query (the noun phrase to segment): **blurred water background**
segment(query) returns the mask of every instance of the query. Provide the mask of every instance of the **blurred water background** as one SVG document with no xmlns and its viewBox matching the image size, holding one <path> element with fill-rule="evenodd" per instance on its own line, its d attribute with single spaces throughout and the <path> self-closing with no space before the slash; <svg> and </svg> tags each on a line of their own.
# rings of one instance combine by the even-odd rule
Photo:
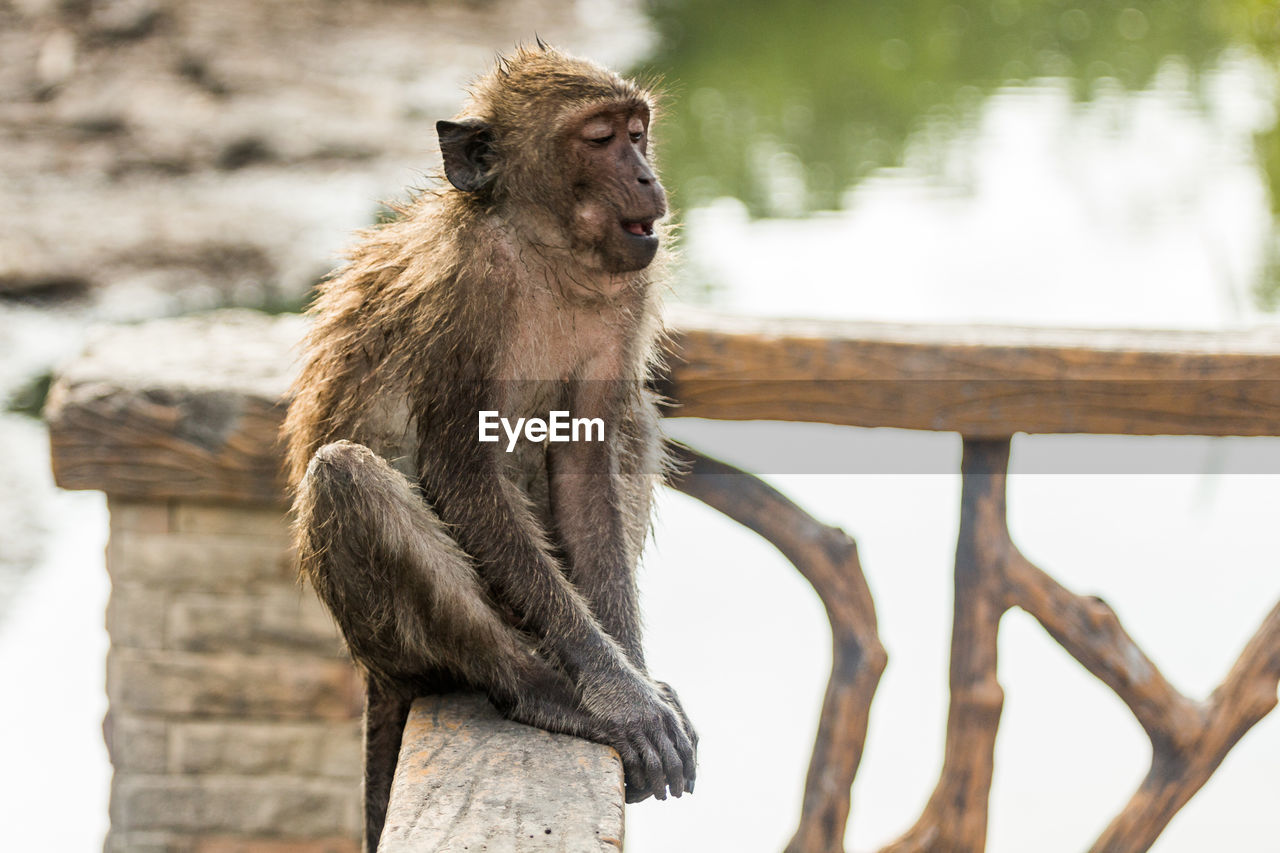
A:
<svg viewBox="0 0 1280 853">
<path fill-rule="evenodd" d="M 0 173 L 0 423 L 0 666 L 8 686 L 0 700 L 0 848 L 86 851 L 101 844 L 109 767 L 101 744 L 105 512 L 101 496 L 53 489 L 43 428 L 33 417 L 49 369 L 81 348 L 89 325 L 240 303 L 275 310 L 300 304 L 354 229 L 435 163 L 429 124 L 455 111 L 460 83 L 517 40 L 540 35 L 618 66 L 662 75 L 669 90 L 658 128 L 659 160 L 680 219 L 683 261 L 674 299 L 742 313 L 921 322 L 1223 329 L 1275 323 L 1280 291 L 1280 10 L 1268 1 L 981 0 L 803 4 L 737 0 L 656 0 L 652 4 L 355 3 L 386 18 L 379 26 L 299 4 L 137 3 L 160 16 L 135 32 L 116 21 L 105 50 L 55 3 L 0 3 L 0 127 L 7 156 Z M 1102 593 L 1171 681 L 1196 697 L 1211 691 L 1280 591 L 1280 445 L 1276 440 L 1017 438 L 1009 501 L 1013 534 L 1027 554 L 1077 591 Z M 689 499 L 666 494 L 643 578 L 652 669 L 678 688 L 703 737 L 697 796 L 628 809 L 628 850 L 780 850 L 792 830 L 829 661 L 829 634 L 816 596 L 770 547 Z M 931 790 L 942 756 L 952 551 L 959 512 L 959 437 L 823 427 L 672 422 L 668 430 L 760 473 L 819 517 L 857 537 L 890 655 L 854 796 L 850 849 L 873 848 L 909 826 Z M 1007 694 L 991 808 L 992 853 L 1083 850 L 1146 773 L 1146 740 L 1123 706 L 1019 612 L 1005 618 L 1000 675 Z M 1154 848 L 1161 853 L 1280 851 L 1280 717 L 1256 727 Z M 229 40 L 262 17 L 298 40 L 273 47 Z M 343 38 L 306 48 L 311 30 L 342 26 Z M 89 3 L 88 18 L 124 5 Z M 430 32 L 430 52 L 405 36 Z"/>
</svg>

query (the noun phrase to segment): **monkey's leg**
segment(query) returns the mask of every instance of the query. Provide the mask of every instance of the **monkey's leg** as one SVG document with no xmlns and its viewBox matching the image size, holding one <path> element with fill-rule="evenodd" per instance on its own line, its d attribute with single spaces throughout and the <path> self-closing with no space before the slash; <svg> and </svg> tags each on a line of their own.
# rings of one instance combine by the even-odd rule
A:
<svg viewBox="0 0 1280 853">
<path fill-rule="evenodd" d="M 513 720 L 615 746 L 628 766 L 643 765 L 647 758 L 608 722 L 578 709 L 569 680 L 534 652 L 528 641 L 493 609 L 468 558 L 456 546 L 439 520 L 402 475 L 366 447 L 346 441 L 323 446 L 315 455 L 299 488 L 295 509 L 301 565 L 336 620 L 355 659 L 369 672 L 370 710 L 367 733 L 366 842 L 376 848 L 376 824 L 384 815 L 400 734 L 415 682 L 442 672 L 485 692 L 504 714 Z"/>
</svg>

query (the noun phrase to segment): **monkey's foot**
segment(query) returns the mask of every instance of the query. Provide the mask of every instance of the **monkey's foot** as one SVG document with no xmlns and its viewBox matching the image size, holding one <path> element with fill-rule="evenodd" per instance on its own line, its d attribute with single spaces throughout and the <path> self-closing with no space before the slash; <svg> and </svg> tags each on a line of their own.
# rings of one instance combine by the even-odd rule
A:
<svg viewBox="0 0 1280 853">
<path fill-rule="evenodd" d="M 668 791 L 674 798 L 693 791 L 696 777 L 696 753 L 697 737 L 673 691 L 665 684 L 655 683 L 661 698 L 653 697 L 651 712 L 614 723 L 611 743 L 622 758 L 626 783 L 626 802 L 633 803 L 652 797 L 665 801 Z"/>
</svg>

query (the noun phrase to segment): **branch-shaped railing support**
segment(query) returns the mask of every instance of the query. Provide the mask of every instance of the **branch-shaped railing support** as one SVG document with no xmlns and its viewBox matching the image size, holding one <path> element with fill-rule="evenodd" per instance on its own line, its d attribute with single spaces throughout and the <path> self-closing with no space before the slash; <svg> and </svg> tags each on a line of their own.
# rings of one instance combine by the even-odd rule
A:
<svg viewBox="0 0 1280 853">
<path fill-rule="evenodd" d="M 1276 705 L 1280 678 L 1280 605 L 1271 611 L 1222 684 L 1204 704 L 1179 693 L 1125 631 L 1111 608 L 1098 597 L 1075 595 L 1024 557 L 1013 544 L 1007 527 L 1006 488 L 1010 440 L 964 440 L 961 515 L 955 566 L 955 591 L 946 748 L 938 784 L 916 823 L 881 853 L 981 853 L 985 848 L 995 743 L 1004 697 L 997 678 L 997 640 L 1001 617 L 1011 606 L 1026 610 L 1062 646 L 1124 701 L 1150 738 L 1153 754 L 1150 772 L 1126 806 L 1091 848 L 1091 853 L 1139 853 L 1148 849 L 1178 810 L 1202 787 L 1237 741 Z M 799 826 L 786 853 L 841 853 L 850 807 L 850 792 L 864 748 L 870 705 L 887 659 L 878 638 L 874 606 L 853 541 L 842 530 L 819 523 L 776 490 L 748 473 L 674 443 L 669 448 L 681 471 L 672 484 L 759 534 L 778 548 L 812 584 L 826 607 L 833 634 L 833 665 L 808 774 Z"/>
<path fill-rule="evenodd" d="M 955 616 L 950 679 L 951 699 L 944 764 L 937 787 L 916 824 L 881 853 L 979 853 L 984 850 L 994 745 L 1003 696 L 996 677 L 996 641 L 1001 614 L 1017 606 L 1034 616 L 1054 639 L 1123 700 L 1152 740 L 1152 767 L 1137 792 L 1091 848 L 1091 853 L 1138 853 L 1148 850 L 1176 812 L 1202 787 L 1235 743 L 1276 705 L 1280 674 L 1280 604 L 1273 609 L 1246 647 L 1230 673 L 1206 703 L 1196 703 L 1178 692 L 1124 630 L 1112 609 L 1098 597 L 1075 595 L 1025 558 L 1013 544 L 1006 523 L 1005 488 L 1009 440 L 966 440 L 964 445 L 962 511 L 956 563 Z"/>
<path fill-rule="evenodd" d="M 883 853 L 913 853 L 917 851 L 945 851 L 949 853 L 979 853 L 984 849 L 987 829 L 987 805 L 993 769 L 995 739 L 1003 704 L 1003 692 L 997 680 L 997 634 L 1005 607 L 1001 574 L 1009 547 L 1005 524 L 1005 481 L 1009 447 L 1007 442 L 965 442 L 962 464 L 963 486 L 955 568 L 954 616 L 950 668 L 950 702 L 943 767 L 934 792 L 913 828 L 885 848 Z"/>
<path fill-rule="evenodd" d="M 1192 701 L 1172 687 L 1123 629 L 1113 611 L 1099 598 L 1075 596 L 1013 549 L 1007 571 L 1010 601 L 1033 615 L 1062 646 L 1120 697 L 1147 733 L 1152 745 L 1152 766 L 1138 790 L 1091 848 L 1091 853 L 1134 853 L 1148 849 L 1180 808 L 1203 786 L 1238 740 L 1277 704 L 1277 689 L 1280 684 L 1280 604 L 1273 608 L 1220 685 L 1205 704 Z"/>
<path fill-rule="evenodd" d="M 822 524 L 776 490 L 751 474 L 672 443 L 668 448 L 680 471 L 671 484 L 761 535 L 790 560 L 815 589 L 827 611 L 832 631 L 833 661 L 807 777 L 799 825 L 787 849 L 788 853 L 842 853 L 851 800 L 851 788 L 862 756 L 871 702 L 888 658 L 878 638 L 873 600 L 862 571 L 855 542 L 841 529 Z"/>
</svg>

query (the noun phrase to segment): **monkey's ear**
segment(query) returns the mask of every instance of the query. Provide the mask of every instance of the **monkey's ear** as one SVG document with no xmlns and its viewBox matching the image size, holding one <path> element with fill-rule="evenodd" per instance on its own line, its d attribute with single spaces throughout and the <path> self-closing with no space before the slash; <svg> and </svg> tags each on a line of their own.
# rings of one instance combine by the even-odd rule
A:
<svg viewBox="0 0 1280 853">
<path fill-rule="evenodd" d="M 437 121 L 436 126 L 446 175 L 450 183 L 458 189 L 467 192 L 475 192 L 486 188 L 492 181 L 491 170 L 496 157 L 493 144 L 493 133 L 488 124 L 481 120 L 472 118 L 456 122 L 445 120 Z"/>
</svg>

